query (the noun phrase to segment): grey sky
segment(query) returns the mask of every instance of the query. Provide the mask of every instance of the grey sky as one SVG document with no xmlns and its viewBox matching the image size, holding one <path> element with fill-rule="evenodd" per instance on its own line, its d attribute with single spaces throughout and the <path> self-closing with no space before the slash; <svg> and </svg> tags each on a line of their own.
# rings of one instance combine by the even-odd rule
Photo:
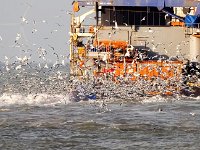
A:
<svg viewBox="0 0 200 150">
<path fill-rule="evenodd" d="M 54 51 L 60 56 L 61 55 L 67 56 L 69 53 L 68 47 L 69 45 L 69 33 L 68 35 L 69 30 L 70 16 L 65 12 L 72 9 L 72 5 L 71 7 L 72 0 L 0 0 L 0 61 L 4 61 L 5 56 L 12 59 L 13 61 L 17 58 L 14 56 L 22 57 L 31 55 L 31 61 L 43 61 L 42 58 L 39 58 L 39 53 L 38 48 L 42 48 L 46 50 L 47 54 L 46 57 L 48 62 L 54 62 L 56 59 L 56 54 L 55 56 Z M 54 47 L 54 50 L 50 47 Z M 18 39 L 16 42 L 16 38 Z"/>
</svg>

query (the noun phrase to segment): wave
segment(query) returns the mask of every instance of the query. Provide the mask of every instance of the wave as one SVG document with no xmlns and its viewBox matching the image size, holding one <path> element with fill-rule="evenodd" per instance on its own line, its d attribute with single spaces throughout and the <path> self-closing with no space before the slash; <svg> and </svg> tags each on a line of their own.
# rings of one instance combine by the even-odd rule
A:
<svg viewBox="0 0 200 150">
<path fill-rule="evenodd" d="M 158 95 L 151 97 L 146 97 L 140 101 L 142 102 L 140 103 L 161 103 L 165 102 L 174 101 L 178 100 L 178 98 L 172 97 L 165 97 Z"/>
<path fill-rule="evenodd" d="M 73 102 L 75 102 L 71 100 L 70 94 L 47 94 L 43 93 L 39 94 L 31 94 L 25 95 L 18 93 L 10 94 L 12 93 L 5 93 L 0 96 L 0 108 L 1 106 L 18 105 L 23 105 L 42 106 L 46 106 L 65 105 Z M 196 101 L 200 100 L 200 97 L 193 98 L 189 97 L 165 97 L 158 95 L 157 96 L 149 97 L 145 97 L 141 98 L 138 100 L 130 100 L 116 99 L 108 99 L 103 101 L 106 103 L 112 103 L 116 102 L 123 103 L 129 102 L 128 103 L 132 102 L 135 103 L 135 102 L 144 104 L 149 103 L 164 103 L 180 101 L 189 100 Z M 94 104 L 100 103 L 104 100 L 102 99 L 98 99 L 96 102 L 94 100 L 90 100 L 87 102 L 91 103 L 95 102 L 96 103 Z M 82 102 L 84 101 L 80 101 L 78 102 Z"/>
<path fill-rule="evenodd" d="M 64 95 L 60 94 L 51 95 L 42 93 L 43 94 L 34 94 L 24 95 L 19 93 L 17 94 L 5 93 L 0 96 L 0 106 L 18 105 L 40 105 L 45 106 L 49 105 L 53 106 L 61 104 L 66 104 L 70 103 L 69 99 L 69 95 L 68 94 Z"/>
<path fill-rule="evenodd" d="M 198 101 L 200 100 L 200 96 L 196 97 L 190 97 L 181 95 L 167 96 L 168 97 L 164 96 L 164 97 L 160 95 L 155 95 L 157 96 L 148 97 L 144 97 L 144 99 L 141 99 L 141 103 L 166 103 L 171 102 L 186 101 Z"/>
</svg>

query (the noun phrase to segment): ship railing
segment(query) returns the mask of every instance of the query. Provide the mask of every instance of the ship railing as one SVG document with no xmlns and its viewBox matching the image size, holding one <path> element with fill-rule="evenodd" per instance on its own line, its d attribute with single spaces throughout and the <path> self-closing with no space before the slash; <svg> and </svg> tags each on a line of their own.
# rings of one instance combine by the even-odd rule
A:
<svg viewBox="0 0 200 150">
<path fill-rule="evenodd" d="M 108 52 L 110 51 L 106 48 L 102 48 L 95 47 L 91 48 L 88 50 L 91 52 Z"/>
<path fill-rule="evenodd" d="M 118 24 L 119 25 L 128 25 L 145 26 L 170 26 L 170 21 L 171 17 L 165 15 L 167 14 L 163 12 L 153 12 L 145 11 L 121 10 L 117 10 L 113 11 L 112 9 L 105 9 L 107 10 L 111 10 L 106 12 L 108 12 L 107 16 L 102 16 L 101 25 L 112 26 L 116 25 L 115 24 L 115 20 Z"/>
<path fill-rule="evenodd" d="M 188 28 L 200 29 L 200 23 L 185 23 L 184 26 Z"/>
<path fill-rule="evenodd" d="M 76 29 L 76 33 L 95 33 L 95 25 L 81 25 L 81 27 Z"/>
<path fill-rule="evenodd" d="M 190 35 L 198 33 L 200 33 L 200 23 L 187 23 L 185 24 L 184 25 L 185 29 L 185 33 L 186 35 Z"/>
<path fill-rule="evenodd" d="M 107 8 L 105 9 L 107 13 L 107 14 L 103 16 L 102 14 L 101 18 L 101 25 L 106 26 L 115 26 L 115 20 L 119 26 L 129 25 L 142 26 L 186 26 L 184 25 L 196 28 L 200 28 L 200 23 L 186 23 L 186 24 L 178 19 L 169 15 L 168 15 L 164 12 L 145 11 L 129 10 L 115 10 Z"/>
</svg>

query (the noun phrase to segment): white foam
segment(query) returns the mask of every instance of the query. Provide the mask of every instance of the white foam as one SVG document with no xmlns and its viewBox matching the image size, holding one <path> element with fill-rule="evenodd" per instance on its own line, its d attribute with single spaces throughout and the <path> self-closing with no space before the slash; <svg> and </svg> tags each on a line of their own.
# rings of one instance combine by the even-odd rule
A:
<svg viewBox="0 0 200 150">
<path fill-rule="evenodd" d="M 166 103 L 164 102 L 174 101 L 177 99 L 172 97 L 169 98 L 163 97 L 159 95 L 157 95 L 152 97 L 147 97 L 142 100 L 141 99 L 141 103 L 164 103 L 162 102 Z"/>
<path fill-rule="evenodd" d="M 196 97 L 194 97 L 191 99 L 200 100 L 200 96 Z"/>
<path fill-rule="evenodd" d="M 66 104 L 70 103 L 68 95 L 58 95 L 40 94 L 32 94 L 26 95 L 5 93 L 0 96 L 0 106 L 17 105 L 44 105 L 42 106 L 49 105 Z"/>
</svg>

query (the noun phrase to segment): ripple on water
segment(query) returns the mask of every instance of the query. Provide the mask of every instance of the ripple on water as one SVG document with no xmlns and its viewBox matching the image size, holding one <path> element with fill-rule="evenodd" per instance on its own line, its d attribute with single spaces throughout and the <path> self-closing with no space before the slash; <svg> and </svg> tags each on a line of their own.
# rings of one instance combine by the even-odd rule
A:
<svg viewBox="0 0 200 150">
<path fill-rule="evenodd" d="M 0 114 L 1 119 L 0 124 L 0 135 L 3 145 L 0 145 L 0 149 L 81 149 L 83 148 L 88 149 L 150 149 L 198 149 L 199 147 L 200 126 L 199 111 L 200 104 L 198 100 L 190 101 L 183 100 L 175 101 L 171 101 L 143 103 L 132 101 L 127 102 L 119 100 L 110 102 L 106 100 L 107 108 L 113 110 L 102 113 L 98 113 L 101 102 L 90 102 L 70 103 L 67 105 L 31 105 L 18 105 L 4 106 L 0 107 L 3 110 Z M 195 112 L 194 117 L 189 113 Z M 158 110 L 162 107 L 162 111 Z"/>
</svg>

